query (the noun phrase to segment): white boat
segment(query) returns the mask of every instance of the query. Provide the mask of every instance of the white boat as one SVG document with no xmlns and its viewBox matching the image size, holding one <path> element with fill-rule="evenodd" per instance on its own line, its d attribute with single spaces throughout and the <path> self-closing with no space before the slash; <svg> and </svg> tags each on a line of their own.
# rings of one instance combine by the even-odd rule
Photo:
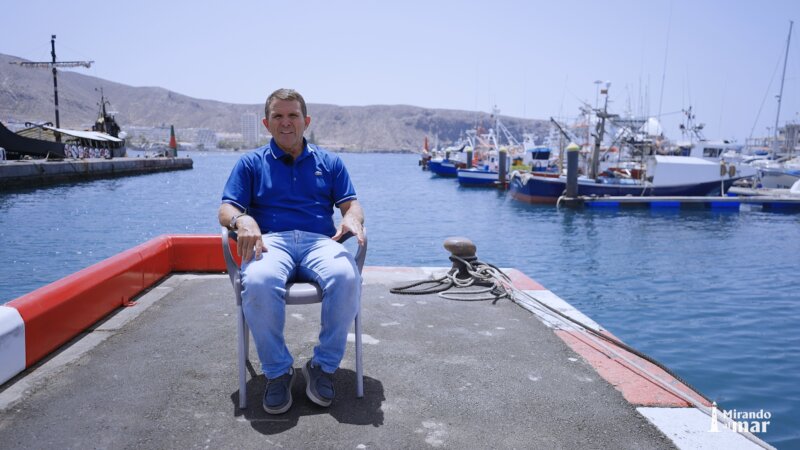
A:
<svg viewBox="0 0 800 450">
<path fill-rule="evenodd" d="M 733 141 L 724 139 L 710 140 L 706 139 L 702 132 L 704 125 L 694 123 L 695 116 L 692 112 L 692 106 L 683 111 L 685 115 L 685 121 L 681 125 L 683 140 L 675 142 L 671 153 L 680 156 L 699 158 L 718 163 L 733 171 L 736 176 L 748 178 L 756 176 L 758 170 L 752 165 L 753 161 L 760 158 L 744 153 L 744 146 Z"/>
<path fill-rule="evenodd" d="M 800 157 L 795 157 L 790 159 L 782 161 L 765 161 L 758 165 L 758 174 L 756 186 L 771 189 L 790 189 L 800 178 Z"/>
</svg>

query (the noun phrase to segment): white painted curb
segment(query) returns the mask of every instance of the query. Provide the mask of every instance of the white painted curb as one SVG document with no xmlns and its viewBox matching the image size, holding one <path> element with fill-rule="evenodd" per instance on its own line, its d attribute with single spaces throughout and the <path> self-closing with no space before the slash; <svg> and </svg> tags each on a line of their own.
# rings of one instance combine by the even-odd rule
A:
<svg viewBox="0 0 800 450">
<path fill-rule="evenodd" d="M 695 408 L 670 408 L 638 407 L 637 411 L 657 427 L 680 449 L 690 450 L 701 449 L 759 450 L 775 448 L 759 439 L 755 442 L 740 434 L 732 431 L 723 426 L 719 425 L 719 432 L 711 432 L 711 417 Z"/>
<path fill-rule="evenodd" d="M 0 385 L 24 370 L 26 366 L 25 347 L 25 329 L 23 320 L 19 313 L 15 308 L 6 306 L 0 306 Z"/>
</svg>

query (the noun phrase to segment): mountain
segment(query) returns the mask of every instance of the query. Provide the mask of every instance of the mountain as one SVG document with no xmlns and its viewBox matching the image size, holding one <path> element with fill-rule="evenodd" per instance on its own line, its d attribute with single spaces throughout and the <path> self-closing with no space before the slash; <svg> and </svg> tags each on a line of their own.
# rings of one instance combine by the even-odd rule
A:
<svg viewBox="0 0 800 450">
<path fill-rule="evenodd" d="M 128 126 L 157 126 L 172 123 L 177 128 L 208 128 L 217 132 L 240 133 L 240 118 L 243 113 L 253 112 L 263 116 L 263 104 L 237 104 L 194 98 L 158 87 L 134 87 L 70 71 L 59 71 L 58 79 L 60 120 L 64 128 L 86 128 L 97 118 L 99 97 L 97 89 L 102 88 L 123 130 Z M 359 151 L 379 150 L 388 151 L 418 151 L 426 135 L 432 143 L 437 137 L 442 145 L 458 140 L 464 130 L 474 128 L 476 123 L 488 128 L 493 124 L 490 114 L 456 110 L 432 109 L 403 105 L 343 106 L 308 103 L 308 110 L 313 119 L 307 137 L 313 132 L 316 143 L 332 148 Z M 8 62 L 26 60 L 0 53 L 0 121 L 54 121 L 52 74 L 50 70 L 21 67 Z M 504 124 L 520 140 L 524 131 L 544 137 L 548 126 L 546 121 L 501 116 Z"/>
</svg>

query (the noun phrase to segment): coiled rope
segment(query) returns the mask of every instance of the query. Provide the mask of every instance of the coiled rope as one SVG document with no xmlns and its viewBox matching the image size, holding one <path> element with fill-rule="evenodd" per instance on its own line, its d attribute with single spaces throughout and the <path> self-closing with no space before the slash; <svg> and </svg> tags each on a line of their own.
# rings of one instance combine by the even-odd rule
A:
<svg viewBox="0 0 800 450">
<path fill-rule="evenodd" d="M 470 261 L 451 254 L 450 259 L 457 263 L 460 267 L 453 267 L 442 277 L 435 279 L 418 281 L 411 284 L 390 289 L 390 293 L 404 295 L 424 295 L 436 293 L 439 297 L 451 300 L 462 301 L 487 301 L 491 300 L 493 304 L 504 298 L 512 299 L 511 280 L 498 268 L 492 264 L 476 260 Z"/>
</svg>

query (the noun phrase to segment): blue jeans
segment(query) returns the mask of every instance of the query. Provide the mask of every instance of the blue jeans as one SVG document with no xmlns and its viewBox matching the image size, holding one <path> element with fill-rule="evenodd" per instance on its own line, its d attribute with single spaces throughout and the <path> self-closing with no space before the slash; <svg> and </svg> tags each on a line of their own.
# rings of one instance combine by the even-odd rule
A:
<svg viewBox="0 0 800 450">
<path fill-rule="evenodd" d="M 275 378 L 287 372 L 293 366 L 293 359 L 285 343 L 284 337 L 286 281 L 315 281 L 321 288 L 323 294 L 319 343 L 314 349 L 313 360 L 324 372 L 332 373 L 336 371 L 344 355 L 349 327 L 359 310 L 361 291 L 361 278 L 353 256 L 344 246 L 321 234 L 301 231 L 287 231 L 263 235 L 264 250 L 261 260 L 252 260 L 242 265 L 242 305 L 245 318 L 251 330 L 264 374 L 269 379 Z"/>
</svg>

